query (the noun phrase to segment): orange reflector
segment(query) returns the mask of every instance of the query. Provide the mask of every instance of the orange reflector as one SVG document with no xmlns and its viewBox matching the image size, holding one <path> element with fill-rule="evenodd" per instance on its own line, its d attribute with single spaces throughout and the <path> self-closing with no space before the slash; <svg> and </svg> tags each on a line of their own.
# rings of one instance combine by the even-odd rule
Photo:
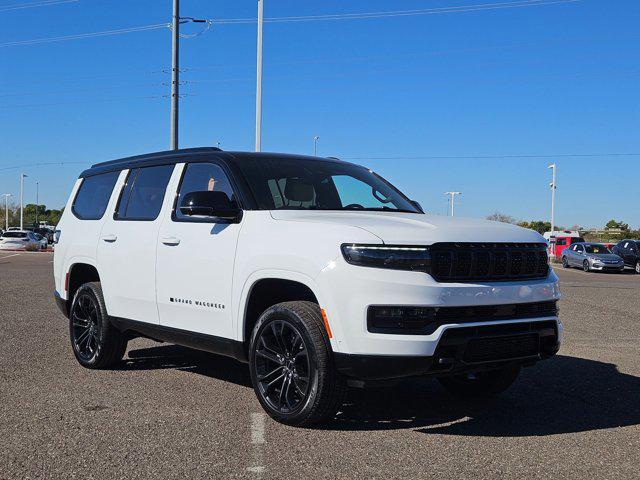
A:
<svg viewBox="0 0 640 480">
<path fill-rule="evenodd" d="M 329 338 L 331 339 L 332 338 L 332 334 L 328 321 L 326 313 L 324 309 L 321 309 L 321 312 L 325 328 Z"/>
</svg>

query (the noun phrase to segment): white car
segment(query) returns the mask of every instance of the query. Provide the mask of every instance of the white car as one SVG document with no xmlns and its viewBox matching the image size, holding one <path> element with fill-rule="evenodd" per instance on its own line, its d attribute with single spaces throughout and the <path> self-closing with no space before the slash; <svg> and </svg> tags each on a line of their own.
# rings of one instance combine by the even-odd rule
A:
<svg viewBox="0 0 640 480">
<path fill-rule="evenodd" d="M 369 169 L 340 160 L 279 154 L 223 152 L 213 147 L 157 153 L 97 164 L 79 175 L 56 231 L 58 239 L 54 256 L 55 296 L 60 309 L 69 317 L 72 349 L 81 366 L 106 369 L 122 359 L 129 339 L 142 336 L 231 356 L 248 363 L 253 386 L 261 405 L 272 417 L 286 424 L 303 425 L 328 419 L 340 408 L 347 385 L 422 375 L 437 377 L 449 390 L 462 395 L 493 395 L 507 388 L 516 378 L 521 368 L 558 352 L 563 328 L 557 316 L 558 279 L 548 264 L 545 239 L 535 232 L 504 223 L 425 215 L 419 205 Z"/>
<path fill-rule="evenodd" d="M 0 250 L 25 250 L 29 247 L 33 247 L 38 249 L 42 249 L 42 242 L 35 236 L 38 235 L 30 231 L 20 230 L 13 230 L 9 229 L 8 231 L 3 233 L 0 237 Z"/>
</svg>

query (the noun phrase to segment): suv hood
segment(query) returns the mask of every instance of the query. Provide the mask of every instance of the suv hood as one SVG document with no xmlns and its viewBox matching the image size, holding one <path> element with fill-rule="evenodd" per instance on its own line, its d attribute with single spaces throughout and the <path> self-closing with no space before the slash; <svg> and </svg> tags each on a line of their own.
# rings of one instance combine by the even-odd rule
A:
<svg viewBox="0 0 640 480">
<path fill-rule="evenodd" d="M 546 243 L 543 237 L 536 232 L 506 223 L 475 219 L 421 214 L 386 212 L 327 211 L 273 210 L 270 215 L 276 220 L 285 220 L 299 222 L 324 223 L 335 226 L 358 227 L 378 236 L 385 244 L 430 244 L 438 242 L 483 242 Z"/>
</svg>

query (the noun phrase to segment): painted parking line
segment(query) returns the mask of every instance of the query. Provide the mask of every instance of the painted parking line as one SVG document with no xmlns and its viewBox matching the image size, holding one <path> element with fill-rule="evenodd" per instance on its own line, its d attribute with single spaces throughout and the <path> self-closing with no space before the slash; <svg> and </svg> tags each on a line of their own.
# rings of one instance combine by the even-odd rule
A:
<svg viewBox="0 0 640 480">
<path fill-rule="evenodd" d="M 572 273 L 574 273 L 582 275 L 590 275 L 590 274 L 581 270 L 569 268 L 559 267 L 553 266 L 552 268 L 557 271 L 567 272 Z"/>
<path fill-rule="evenodd" d="M 251 436 L 252 452 L 251 465 L 245 469 L 254 475 L 255 478 L 261 479 L 266 469 L 264 465 L 264 454 L 263 450 L 265 442 L 265 414 L 261 412 L 256 413 L 251 413 Z"/>
<path fill-rule="evenodd" d="M 18 254 L 14 254 L 6 256 L 0 257 L 0 260 L 13 257 L 21 255 L 22 254 L 16 253 Z"/>
</svg>

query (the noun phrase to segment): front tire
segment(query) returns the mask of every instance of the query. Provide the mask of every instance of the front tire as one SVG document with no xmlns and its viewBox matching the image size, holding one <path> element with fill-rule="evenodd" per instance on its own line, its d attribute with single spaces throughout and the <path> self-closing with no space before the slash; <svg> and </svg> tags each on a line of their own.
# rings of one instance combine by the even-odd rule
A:
<svg viewBox="0 0 640 480">
<path fill-rule="evenodd" d="M 518 377 L 520 370 L 519 366 L 512 366 L 500 369 L 439 378 L 439 381 L 448 391 L 457 396 L 466 397 L 488 397 L 497 395 L 501 393 L 511 386 Z"/>
<path fill-rule="evenodd" d="M 324 325 L 320 308 L 316 303 L 304 301 L 278 303 L 266 310 L 257 321 L 252 333 L 249 350 L 249 361 L 251 380 L 258 399 L 265 410 L 270 416 L 281 423 L 297 426 L 304 426 L 325 421 L 333 417 L 342 404 L 346 391 L 346 381 L 336 370 L 333 362 L 331 346 Z"/>
<path fill-rule="evenodd" d="M 585 272 L 589 272 L 590 270 L 590 269 L 589 265 L 588 260 L 584 260 L 583 265 L 583 269 Z"/>
<path fill-rule="evenodd" d="M 126 350 L 127 341 L 123 334 L 114 327 L 109 321 L 101 288 L 100 282 L 90 282 L 79 287 L 74 296 L 69 315 L 70 337 L 73 351 L 76 358 L 83 367 L 93 369 L 101 369 L 110 367 L 118 363 L 123 357 Z"/>
</svg>

